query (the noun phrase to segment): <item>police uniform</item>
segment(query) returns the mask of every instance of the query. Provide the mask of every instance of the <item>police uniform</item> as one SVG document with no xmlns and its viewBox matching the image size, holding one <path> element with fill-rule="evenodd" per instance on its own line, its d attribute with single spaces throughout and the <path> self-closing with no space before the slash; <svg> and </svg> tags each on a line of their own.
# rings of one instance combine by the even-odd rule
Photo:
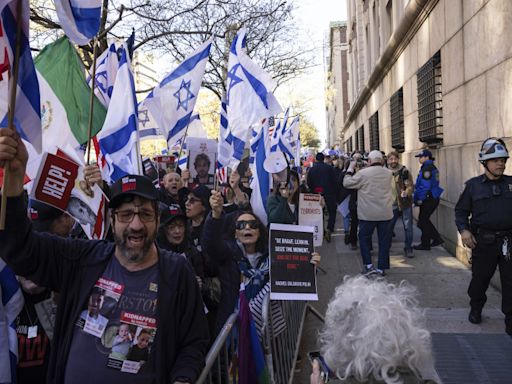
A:
<svg viewBox="0 0 512 384">
<path fill-rule="evenodd" d="M 508 333 L 512 335 L 512 263 L 511 259 L 512 241 L 512 176 L 503 175 L 495 180 L 491 180 L 484 174 L 467 181 L 455 207 L 455 221 L 458 230 L 461 234 L 464 230 L 469 230 L 476 239 L 476 245 L 472 252 L 472 278 L 468 290 L 471 308 L 469 320 L 474 323 L 479 323 L 481 319 L 481 312 L 487 298 L 486 291 L 497 266 L 499 267 L 502 292 L 502 311 L 505 315 L 505 320 Z"/>
<path fill-rule="evenodd" d="M 433 160 L 429 159 L 422 164 L 415 184 L 414 199 L 415 204 L 420 207 L 418 219 L 418 227 L 422 230 L 421 239 L 421 243 L 414 249 L 420 249 L 429 250 L 431 245 L 440 245 L 443 241 L 438 231 L 430 220 L 430 217 L 439 204 L 439 199 L 443 191 L 439 184 L 439 172 L 433 163 Z M 430 152 L 424 150 L 415 157 L 425 156 L 422 153 L 428 152 L 430 158 L 431 156 Z"/>
</svg>

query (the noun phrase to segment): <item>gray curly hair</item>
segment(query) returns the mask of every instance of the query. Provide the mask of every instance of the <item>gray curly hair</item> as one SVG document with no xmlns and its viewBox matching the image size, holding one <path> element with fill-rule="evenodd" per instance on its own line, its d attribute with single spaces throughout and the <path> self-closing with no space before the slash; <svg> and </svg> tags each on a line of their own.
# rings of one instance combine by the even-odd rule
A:
<svg viewBox="0 0 512 384">
<path fill-rule="evenodd" d="M 343 381 L 351 376 L 360 381 L 366 381 L 372 374 L 375 379 L 390 384 L 402 383 L 399 370 L 405 369 L 420 378 L 420 371 L 432 365 L 431 337 L 429 332 L 425 327 L 425 319 L 423 311 L 419 307 L 416 298 L 417 292 L 415 288 L 403 281 L 398 285 L 388 283 L 383 279 L 370 280 L 364 277 L 346 277 L 342 284 L 336 288 L 335 293 L 328 306 L 324 328 L 320 334 L 321 350 L 327 364 Z"/>
</svg>

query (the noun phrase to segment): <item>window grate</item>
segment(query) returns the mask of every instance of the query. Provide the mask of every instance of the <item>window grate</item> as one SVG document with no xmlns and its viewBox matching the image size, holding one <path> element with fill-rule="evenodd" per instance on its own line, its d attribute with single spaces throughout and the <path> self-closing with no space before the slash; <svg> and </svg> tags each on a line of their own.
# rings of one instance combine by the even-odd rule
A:
<svg viewBox="0 0 512 384">
<path fill-rule="evenodd" d="M 357 131 L 356 132 L 356 149 L 359 151 L 363 152 L 364 150 L 364 125 L 361 125 Z"/>
<path fill-rule="evenodd" d="M 443 140 L 442 103 L 441 61 L 441 56 L 439 50 L 431 59 L 418 70 L 417 75 L 418 103 L 419 140 L 426 143 L 437 143 Z"/>
<path fill-rule="evenodd" d="M 403 88 L 401 88 L 393 94 L 390 100 L 391 131 L 392 147 L 399 152 L 403 152 L 405 150 L 404 127 L 404 120 L 403 97 Z"/>
<path fill-rule="evenodd" d="M 370 145 L 370 150 L 380 150 L 379 129 L 378 111 L 377 111 L 370 117 L 369 121 Z"/>
</svg>

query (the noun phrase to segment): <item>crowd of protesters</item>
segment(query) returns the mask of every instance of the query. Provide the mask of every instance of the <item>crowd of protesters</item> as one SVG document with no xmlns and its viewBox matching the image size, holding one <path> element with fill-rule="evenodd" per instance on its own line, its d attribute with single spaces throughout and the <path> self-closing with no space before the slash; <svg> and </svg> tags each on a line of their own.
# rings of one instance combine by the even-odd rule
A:
<svg viewBox="0 0 512 384">
<path fill-rule="evenodd" d="M 228 182 L 215 189 L 209 188 L 211 177 L 192 179 L 188 170 L 168 169 L 157 189 L 147 177 L 135 175 L 126 176 L 109 187 L 104 185 L 97 165 L 87 166 L 84 173 L 87 183 L 100 185 L 108 193 L 111 225 L 107 240 L 77 240 L 73 228 L 78 226 L 67 213 L 26 197 L 22 187 L 28 153 L 16 134 L 3 133 L 0 139 L 0 160 L 10 160 L 10 182 L 3 191 L 8 197 L 6 230 L 0 232 L 0 255 L 19 277 L 25 300 L 25 307 L 16 320 L 20 353 L 18 368 L 18 383 L 31 382 L 44 376 L 51 383 L 105 381 L 194 383 L 203 367 L 206 353 L 228 318 L 237 308 L 240 283 L 244 284 L 247 300 L 270 293 L 269 274 L 268 228 L 250 207 L 249 168 L 242 164 L 230 173 Z M 411 171 L 399 163 L 399 153 L 374 150 L 368 153 L 334 154 L 318 153 L 311 167 L 283 167 L 272 175 L 273 183 L 266 207 L 268 223 L 299 224 L 299 193 L 320 193 L 325 217 L 324 239 L 329 242 L 334 231 L 337 211 L 342 215 L 345 243 L 353 249 L 360 249 L 365 277 L 384 276 L 390 267 L 389 254 L 397 220 L 401 221 L 404 231 L 404 257 L 413 258 L 415 250 L 427 251 L 444 242 L 429 218 L 437 207 L 443 190 L 439 185 L 439 176 L 431 151 L 423 150 L 417 154 L 421 168 L 414 184 Z M 418 226 L 422 232 L 420 244 L 413 246 L 413 206 L 419 207 Z M 483 299 L 477 307 L 473 294 L 470 321 L 479 322 Z M 376 267 L 372 258 L 372 234 L 376 229 L 378 238 Z M 320 255 L 313 251 L 309 261 L 316 266 L 320 263 Z M 37 345 L 39 354 L 23 353 Z M 262 313 L 253 313 L 254 318 L 261 318 Z"/>
</svg>

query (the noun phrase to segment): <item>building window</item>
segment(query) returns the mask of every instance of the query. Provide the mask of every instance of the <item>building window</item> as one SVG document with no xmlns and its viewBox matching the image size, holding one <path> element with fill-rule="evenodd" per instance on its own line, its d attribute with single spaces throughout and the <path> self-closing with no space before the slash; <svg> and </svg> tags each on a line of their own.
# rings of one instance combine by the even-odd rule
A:
<svg viewBox="0 0 512 384">
<path fill-rule="evenodd" d="M 346 142 L 346 150 L 349 154 L 350 153 L 353 151 L 353 136 L 351 136 Z"/>
<path fill-rule="evenodd" d="M 364 142 L 365 144 L 364 137 L 364 125 L 363 125 L 356 131 L 355 138 L 355 149 L 359 151 L 364 151 Z"/>
<path fill-rule="evenodd" d="M 390 100 L 391 131 L 392 146 L 396 151 L 401 152 L 405 151 L 404 128 L 404 122 L 403 99 L 403 90 L 401 87 L 398 91 L 393 94 Z"/>
<path fill-rule="evenodd" d="M 431 144 L 442 142 L 443 138 L 442 105 L 441 68 L 441 56 L 439 50 L 431 59 L 418 70 L 417 75 L 418 103 L 419 135 L 419 140 L 426 143 Z"/>
<path fill-rule="evenodd" d="M 377 111 L 370 117 L 369 122 L 370 145 L 370 150 L 379 150 L 380 148 L 379 134 L 379 130 L 378 111 Z"/>
</svg>

